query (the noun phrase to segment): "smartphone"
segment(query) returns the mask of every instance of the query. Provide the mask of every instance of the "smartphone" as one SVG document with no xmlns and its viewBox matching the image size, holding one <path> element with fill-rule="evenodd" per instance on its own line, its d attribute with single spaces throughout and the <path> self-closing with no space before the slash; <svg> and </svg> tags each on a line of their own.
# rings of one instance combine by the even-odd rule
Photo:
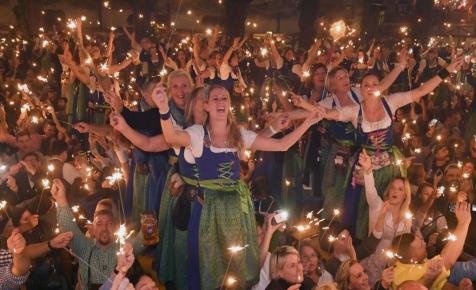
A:
<svg viewBox="0 0 476 290">
<path fill-rule="evenodd" d="M 438 123 L 438 119 L 434 118 L 436 119 L 432 119 L 429 123 L 428 125 L 429 127 L 433 127 Z"/>
<path fill-rule="evenodd" d="M 276 211 L 277 215 L 275 215 L 274 220 L 276 223 L 277 224 L 287 221 L 289 217 L 289 213 L 287 211 L 283 210 L 280 210 Z"/>
</svg>

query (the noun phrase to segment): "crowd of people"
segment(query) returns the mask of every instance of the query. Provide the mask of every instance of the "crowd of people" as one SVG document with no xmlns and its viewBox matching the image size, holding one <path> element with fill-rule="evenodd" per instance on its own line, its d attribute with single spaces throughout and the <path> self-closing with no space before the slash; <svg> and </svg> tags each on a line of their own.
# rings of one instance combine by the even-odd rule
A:
<svg viewBox="0 0 476 290">
<path fill-rule="evenodd" d="M 87 34 L 80 19 L 70 19 L 67 25 L 41 28 L 39 34 L 28 38 L 11 28 L 1 38 L 0 67 L 0 289 L 203 289 L 305 290 L 328 289 L 351 290 L 382 289 L 473 289 L 472 281 L 476 281 L 475 239 L 472 223 L 476 157 L 476 43 L 458 38 L 423 45 L 400 39 L 370 40 L 325 37 L 315 40 L 310 48 L 302 49 L 287 35 L 267 33 L 228 39 L 218 25 L 204 33 L 190 33 L 151 28 L 151 35 L 137 39 L 133 27 Z"/>
</svg>

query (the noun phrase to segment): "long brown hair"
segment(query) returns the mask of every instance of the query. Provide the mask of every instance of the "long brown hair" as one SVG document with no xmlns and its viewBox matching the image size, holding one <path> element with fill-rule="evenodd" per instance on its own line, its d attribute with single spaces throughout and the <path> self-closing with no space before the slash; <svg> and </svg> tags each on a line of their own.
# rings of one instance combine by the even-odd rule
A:
<svg viewBox="0 0 476 290">
<path fill-rule="evenodd" d="M 240 156 L 242 150 L 244 147 L 244 143 L 242 139 L 240 129 L 236 122 L 236 121 L 231 111 L 227 114 L 227 129 L 228 135 L 227 142 L 229 147 L 233 148 L 237 148 L 237 152 Z M 228 90 L 224 87 L 220 85 L 213 85 L 208 88 L 207 94 L 206 92 L 205 97 L 205 101 L 208 102 L 210 94 L 213 90 L 217 90 L 219 89 L 225 91 L 227 98 L 231 100 Z M 204 124 L 208 124 L 208 112 L 207 114 L 207 119 Z"/>
</svg>

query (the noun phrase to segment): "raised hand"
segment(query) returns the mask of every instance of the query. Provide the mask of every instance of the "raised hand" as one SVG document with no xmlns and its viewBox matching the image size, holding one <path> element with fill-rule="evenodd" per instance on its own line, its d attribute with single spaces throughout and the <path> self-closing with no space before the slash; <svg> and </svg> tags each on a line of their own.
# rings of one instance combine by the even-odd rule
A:
<svg viewBox="0 0 476 290">
<path fill-rule="evenodd" d="M 404 48 L 400 51 L 399 58 L 399 63 L 402 67 L 402 69 L 405 69 L 407 67 L 409 55 L 408 54 L 408 50 L 405 48 Z"/>
<path fill-rule="evenodd" d="M 382 272 L 381 281 L 382 287 L 386 289 L 389 289 L 393 281 L 394 275 L 394 266 L 390 266 L 392 267 L 387 268 Z"/>
<path fill-rule="evenodd" d="M 65 247 L 69 244 L 73 237 L 73 233 L 71 232 L 63 232 L 65 233 L 61 233 L 52 239 L 50 241 L 50 246 L 54 249 L 60 249 Z"/>
<path fill-rule="evenodd" d="M 19 230 L 20 229 L 14 229 L 11 234 L 10 236 L 7 240 L 7 246 L 9 250 L 12 254 L 21 254 L 25 248 L 26 246 L 26 242 L 24 238 L 21 234 Z"/>
<path fill-rule="evenodd" d="M 291 96 L 291 100 L 294 106 L 302 108 L 306 101 L 304 99 L 301 95 L 298 95 L 292 92 L 290 92 Z"/>
<path fill-rule="evenodd" d="M 159 110 L 160 113 L 163 114 L 167 113 L 169 110 L 168 102 L 168 98 L 165 87 L 161 85 L 157 85 L 154 89 L 152 93 L 152 99 L 153 101 L 156 105 Z"/>
<path fill-rule="evenodd" d="M 462 56 L 461 56 L 454 58 L 452 61 L 446 68 L 450 73 L 454 73 L 460 70 L 462 65 L 464 61 L 464 57 Z"/>
<path fill-rule="evenodd" d="M 455 213 L 458 223 L 468 223 L 468 225 L 471 221 L 471 210 L 470 212 L 471 206 L 472 205 L 466 202 L 461 202 L 457 204 L 455 208 Z"/>
<path fill-rule="evenodd" d="M 127 272 L 134 262 L 135 257 L 134 259 L 133 249 L 132 245 L 130 243 L 126 242 L 123 247 L 123 253 L 119 253 L 117 256 L 117 264 L 116 269 L 118 272 L 125 273 Z"/>
<path fill-rule="evenodd" d="M 359 163 L 366 173 L 370 173 L 372 169 L 372 164 L 370 156 L 367 153 L 365 149 L 363 149 L 359 156 Z"/>
<path fill-rule="evenodd" d="M 116 113 L 112 113 L 110 116 L 110 124 L 115 130 L 120 131 L 124 130 L 127 126 L 127 124 L 124 118 L 121 114 Z"/>
<path fill-rule="evenodd" d="M 63 183 L 60 179 L 54 179 L 52 183 L 51 190 L 51 194 L 54 199 L 55 199 L 59 206 L 67 206 L 68 202 L 66 196 L 65 187 Z"/>
</svg>

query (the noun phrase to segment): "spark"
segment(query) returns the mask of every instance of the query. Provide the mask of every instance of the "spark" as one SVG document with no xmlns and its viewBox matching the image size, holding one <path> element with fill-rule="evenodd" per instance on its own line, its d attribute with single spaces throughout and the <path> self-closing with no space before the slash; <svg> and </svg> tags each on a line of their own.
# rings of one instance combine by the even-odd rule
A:
<svg viewBox="0 0 476 290">
<path fill-rule="evenodd" d="M 413 214 L 411 212 L 407 211 L 404 213 L 404 218 L 407 220 L 412 220 L 413 218 Z"/>
<path fill-rule="evenodd" d="M 43 188 L 45 189 L 49 189 L 50 187 L 50 182 L 49 180 L 45 178 L 46 179 L 43 179 L 41 180 Z"/>
<path fill-rule="evenodd" d="M 307 224 L 305 225 L 299 225 L 295 227 L 299 232 L 303 232 L 309 229 L 310 227 L 311 226 Z"/>
<path fill-rule="evenodd" d="M 248 244 L 247 244 L 243 246 L 235 245 L 232 246 L 227 248 L 228 250 L 234 254 L 239 252 L 243 250 L 249 246 Z"/>
<path fill-rule="evenodd" d="M 445 241 L 457 241 L 457 237 L 456 235 L 452 233 L 448 233 L 448 235 L 442 240 Z"/>
</svg>

